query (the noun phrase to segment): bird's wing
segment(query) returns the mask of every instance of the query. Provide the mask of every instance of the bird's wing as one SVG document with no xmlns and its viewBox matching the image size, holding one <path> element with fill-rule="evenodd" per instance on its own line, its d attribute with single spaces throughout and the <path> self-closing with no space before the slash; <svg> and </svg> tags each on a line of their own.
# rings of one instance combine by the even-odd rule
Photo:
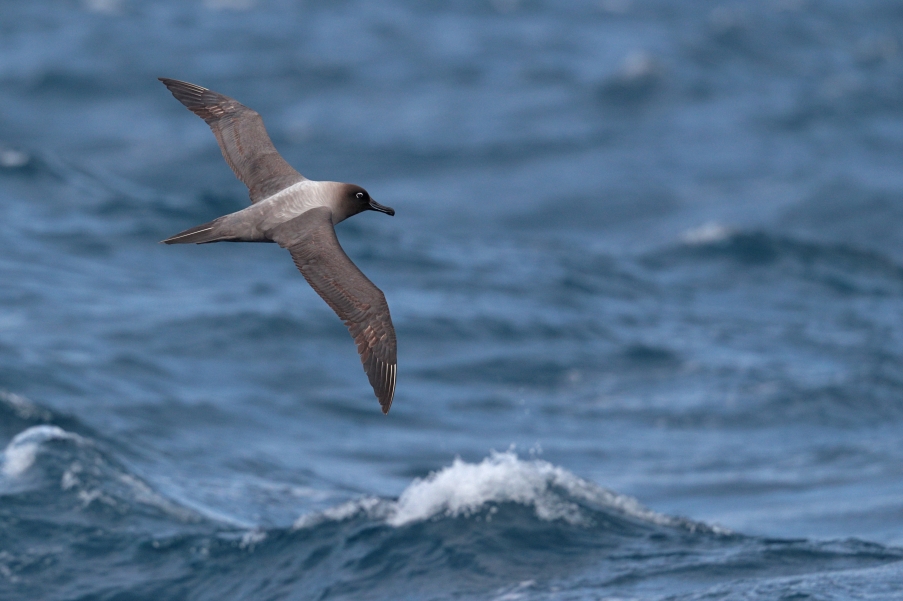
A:
<svg viewBox="0 0 903 601">
<path fill-rule="evenodd" d="M 273 240 L 289 250 L 296 265 L 311 286 L 346 324 L 357 346 L 364 369 L 384 413 L 388 413 L 393 400 L 396 382 L 396 336 L 384 294 L 359 270 L 341 248 L 334 230 L 329 209 L 321 207 L 306 212 L 274 228 L 270 233 Z"/>
<path fill-rule="evenodd" d="M 252 204 L 279 191 L 305 179 L 280 156 L 269 138 L 260 115 L 231 98 L 190 83 L 166 78 L 159 78 L 178 100 L 207 123 L 216 137 L 225 160 L 235 174 L 249 189 L 249 194 Z"/>
</svg>

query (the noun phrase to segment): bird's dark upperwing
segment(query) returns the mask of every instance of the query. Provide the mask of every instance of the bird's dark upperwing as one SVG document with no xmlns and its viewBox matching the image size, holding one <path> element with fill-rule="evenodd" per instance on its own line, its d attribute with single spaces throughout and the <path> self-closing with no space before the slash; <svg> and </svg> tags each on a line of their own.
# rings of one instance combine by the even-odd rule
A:
<svg viewBox="0 0 903 601">
<path fill-rule="evenodd" d="M 252 204 L 279 191 L 305 179 L 280 156 L 269 138 L 260 115 L 231 98 L 190 83 L 166 78 L 159 78 L 178 100 L 207 123 L 216 137 L 225 160 L 235 174 L 249 189 L 249 194 Z"/>
<path fill-rule="evenodd" d="M 353 263 L 340 246 L 334 230 L 329 209 L 321 207 L 311 210 L 274 228 L 270 233 L 273 240 L 290 251 L 296 265 L 311 286 L 345 323 L 354 339 L 366 373 L 384 413 L 388 413 L 394 397 L 396 378 L 396 336 L 387 303 L 383 294 Z"/>
</svg>

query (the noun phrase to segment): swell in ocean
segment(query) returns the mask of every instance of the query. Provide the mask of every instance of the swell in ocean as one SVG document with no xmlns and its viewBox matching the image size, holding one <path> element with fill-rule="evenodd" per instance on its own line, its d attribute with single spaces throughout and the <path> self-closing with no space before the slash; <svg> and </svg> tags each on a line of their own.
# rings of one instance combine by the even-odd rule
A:
<svg viewBox="0 0 903 601">
<path fill-rule="evenodd" d="M 248 527 L 198 506 L 189 507 L 167 497 L 118 457 L 112 442 L 96 438 L 74 418 L 56 414 L 21 397 L 5 392 L 0 401 L 5 434 L 22 427 L 7 443 L 0 464 L 0 596 L 8 598 L 75 599 L 399 599 L 487 599 L 530 599 L 585 598 L 638 595 L 701 598 L 700 589 L 716 593 L 727 581 L 744 581 L 725 590 L 754 598 L 805 590 L 807 579 L 817 580 L 829 572 L 836 583 L 879 591 L 900 576 L 903 550 L 855 540 L 820 542 L 749 537 L 714 526 L 652 512 L 632 498 L 612 492 L 541 459 L 501 451 L 475 463 L 461 460 L 411 482 L 398 498 L 357 497 L 319 511 L 303 513 L 291 524 L 270 528 Z"/>
</svg>

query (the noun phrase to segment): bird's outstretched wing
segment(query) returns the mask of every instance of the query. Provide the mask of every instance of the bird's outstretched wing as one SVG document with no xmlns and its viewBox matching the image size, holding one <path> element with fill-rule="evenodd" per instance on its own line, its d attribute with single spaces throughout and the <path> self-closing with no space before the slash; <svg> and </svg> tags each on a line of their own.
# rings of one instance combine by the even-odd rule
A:
<svg viewBox="0 0 903 601">
<path fill-rule="evenodd" d="M 207 123 L 216 137 L 225 160 L 235 174 L 249 189 L 249 194 L 252 204 L 267 197 L 305 179 L 280 156 L 269 138 L 260 115 L 231 98 L 191 83 L 165 78 L 159 78 L 178 100 Z"/>
<path fill-rule="evenodd" d="M 388 413 L 393 400 L 396 382 L 397 350 L 396 336 L 387 303 L 383 294 L 354 264 L 341 248 L 333 227 L 330 210 L 323 207 L 310 210 L 274 228 L 270 233 L 273 240 L 289 250 L 296 265 L 311 286 L 346 324 L 357 346 L 364 369 L 384 413 Z"/>
</svg>

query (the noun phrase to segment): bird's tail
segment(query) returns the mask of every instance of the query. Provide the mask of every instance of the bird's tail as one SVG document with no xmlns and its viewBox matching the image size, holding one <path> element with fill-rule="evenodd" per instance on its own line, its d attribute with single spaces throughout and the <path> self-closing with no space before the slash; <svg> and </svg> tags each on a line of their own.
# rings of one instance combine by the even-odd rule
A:
<svg viewBox="0 0 903 601">
<path fill-rule="evenodd" d="M 167 244 L 180 244 L 191 243 L 200 244 L 228 240 L 232 237 L 225 234 L 219 227 L 219 219 L 207 223 L 190 228 L 162 241 Z"/>
</svg>

